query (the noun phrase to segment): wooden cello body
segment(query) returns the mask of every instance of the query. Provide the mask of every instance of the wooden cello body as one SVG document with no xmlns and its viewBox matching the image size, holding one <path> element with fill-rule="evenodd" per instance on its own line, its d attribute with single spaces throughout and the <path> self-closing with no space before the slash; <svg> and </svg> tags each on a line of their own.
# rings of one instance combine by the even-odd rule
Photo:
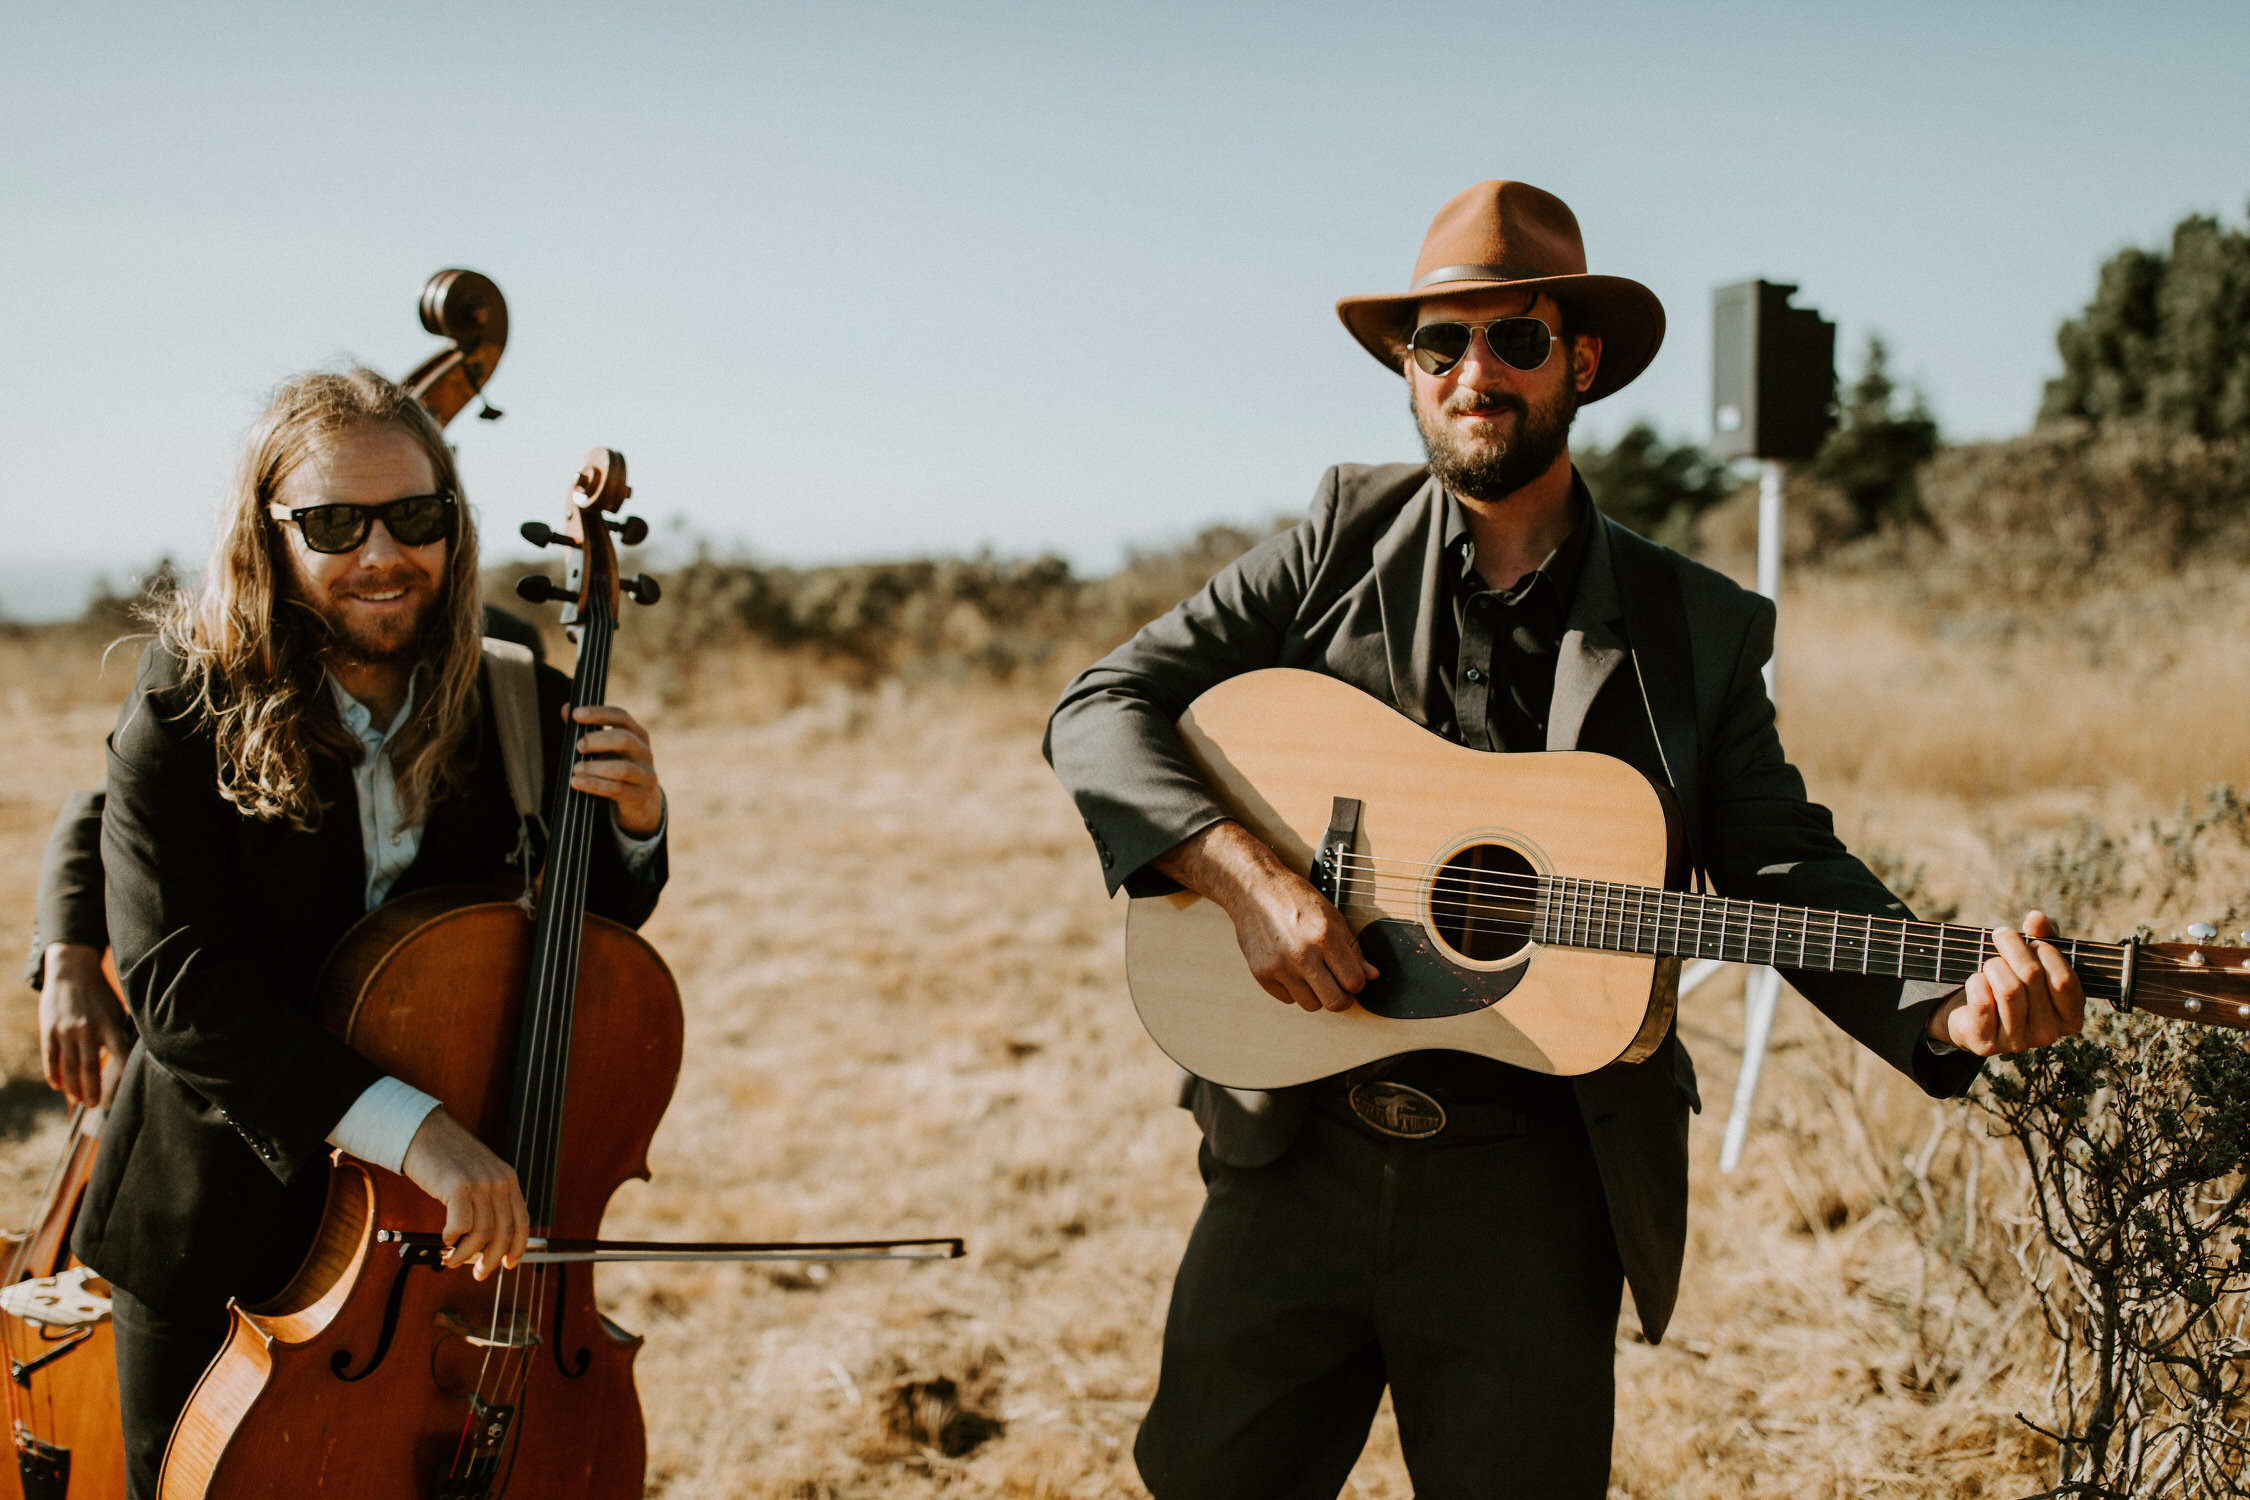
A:
<svg viewBox="0 0 2250 1500">
<path fill-rule="evenodd" d="M 443 1209 L 403 1178 L 345 1157 L 334 1174 L 324 1226 L 302 1270 L 273 1301 L 234 1311 L 228 1343 L 191 1398 L 167 1454 L 161 1490 L 166 1499 L 292 1495 L 399 1497 L 489 1493 L 528 1497 L 636 1497 L 642 1493 L 645 1441 L 631 1367 L 640 1344 L 596 1310 L 592 1265 L 567 1265 L 476 1282 L 467 1268 L 445 1270 L 380 1240 L 384 1232 L 437 1232 Z M 323 1023 L 388 1072 L 429 1093 L 488 1142 L 503 1141 L 531 951 L 532 924 L 520 907 L 479 892 L 430 891 L 399 899 L 368 915 L 340 944 L 319 986 Z M 586 917 L 554 1235 L 595 1236 L 610 1194 L 628 1177 L 647 1177 L 646 1150 L 677 1079 L 683 1028 L 676 987 L 660 957 L 629 928 Z M 479 1382 L 511 1362 L 518 1374 L 507 1413 L 479 1413 L 471 1401 Z M 488 1488 L 441 1488 L 460 1449 L 490 1447 Z"/>
</svg>

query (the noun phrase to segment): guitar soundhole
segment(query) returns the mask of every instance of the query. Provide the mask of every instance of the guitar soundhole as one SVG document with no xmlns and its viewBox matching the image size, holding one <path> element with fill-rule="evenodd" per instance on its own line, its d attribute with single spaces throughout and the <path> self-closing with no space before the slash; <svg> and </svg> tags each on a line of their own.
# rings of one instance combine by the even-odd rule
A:
<svg viewBox="0 0 2250 1500">
<path fill-rule="evenodd" d="M 1430 896 L 1430 924 L 1442 945 L 1472 962 L 1498 962 L 1518 953 L 1529 944 L 1537 872 L 1521 853 L 1504 845 L 1486 843 L 1467 846 L 1447 860 L 1433 880 Z"/>
</svg>

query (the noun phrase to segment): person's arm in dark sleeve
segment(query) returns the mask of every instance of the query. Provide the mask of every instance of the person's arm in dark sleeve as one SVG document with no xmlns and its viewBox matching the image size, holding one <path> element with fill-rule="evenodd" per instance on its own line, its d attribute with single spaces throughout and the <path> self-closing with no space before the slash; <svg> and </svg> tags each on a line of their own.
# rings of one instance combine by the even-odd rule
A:
<svg viewBox="0 0 2250 1500">
<path fill-rule="evenodd" d="M 317 1024 L 302 996 L 280 993 L 259 957 L 258 912 L 249 910 L 232 858 L 232 809 L 217 795 L 211 742 L 174 717 L 150 687 L 153 651 L 110 739 L 102 844 L 111 942 L 129 1008 L 149 1057 L 213 1104 L 283 1182 L 328 1155 L 327 1137 L 349 1109 L 383 1073 Z"/>
<path fill-rule="evenodd" d="M 1706 859 L 1714 887 L 1725 897 L 1901 918 L 1913 914 L 1837 837 L 1829 810 L 1810 800 L 1801 774 L 1785 757 L 1761 671 L 1773 648 L 1775 606 L 1761 599 L 1741 645 L 1716 722 L 1705 782 Z M 1939 1054 L 1928 1040 L 1927 1027 L 1944 994 L 1931 985 L 1907 985 L 1897 978 L 1783 969 L 1785 979 L 1842 1029 L 1936 1097 L 1965 1093 L 1981 1067 L 1979 1058 L 1964 1052 Z"/>
<path fill-rule="evenodd" d="M 41 987 L 46 948 L 56 942 L 82 945 L 99 952 L 108 946 L 100 847 L 100 834 L 104 793 L 99 789 L 73 793 L 66 799 L 48 839 L 40 867 L 27 979 L 34 989 Z"/>
<path fill-rule="evenodd" d="M 1321 552 L 1335 501 L 1336 474 L 1329 472 L 1308 521 L 1261 543 L 1215 575 L 1205 587 L 1085 671 L 1067 686 L 1049 721 L 1043 749 L 1052 768 L 1076 804 L 1099 854 L 1109 891 L 1148 896 L 1178 888 L 1147 864 L 1229 814 L 1214 798 L 1178 737 L 1176 721 L 1203 691 L 1238 674 L 1276 664 Z"/>
</svg>

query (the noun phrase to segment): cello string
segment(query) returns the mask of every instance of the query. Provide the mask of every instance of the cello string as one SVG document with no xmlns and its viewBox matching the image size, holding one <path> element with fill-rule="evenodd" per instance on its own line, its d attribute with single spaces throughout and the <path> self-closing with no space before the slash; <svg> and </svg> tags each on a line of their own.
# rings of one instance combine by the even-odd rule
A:
<svg viewBox="0 0 2250 1500">
<path fill-rule="evenodd" d="M 545 923 L 541 993 L 535 997 L 530 1063 L 517 1136 L 527 1147 L 518 1151 L 519 1165 L 539 1206 L 534 1218 L 553 1217 L 559 1169 L 559 1140 L 570 1027 L 579 968 L 583 888 L 594 825 L 594 799 L 568 785 L 586 729 L 573 721 L 561 792 L 564 803 L 544 891 L 551 908 Z M 573 707 L 591 706 L 604 694 L 613 621 L 599 605 L 589 611 L 583 638 L 587 649 L 572 695 Z M 504 1304 L 513 1345 L 526 1300 L 534 1310 L 546 1306 L 546 1268 L 540 1265 L 527 1274 L 503 1272 L 508 1296 L 494 1298 L 493 1338 L 496 1343 Z M 519 1348 L 504 1353 L 501 1370 L 502 1384 L 523 1390 L 531 1355 Z"/>
</svg>

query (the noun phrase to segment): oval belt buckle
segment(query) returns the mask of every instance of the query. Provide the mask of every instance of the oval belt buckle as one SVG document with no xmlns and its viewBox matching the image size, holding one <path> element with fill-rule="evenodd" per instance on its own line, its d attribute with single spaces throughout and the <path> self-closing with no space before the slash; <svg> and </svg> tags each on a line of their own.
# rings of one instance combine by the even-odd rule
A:
<svg viewBox="0 0 2250 1500">
<path fill-rule="evenodd" d="M 1394 1138 L 1419 1139 L 1436 1135 L 1445 1128 L 1446 1114 L 1437 1100 L 1420 1090 L 1390 1080 L 1372 1080 L 1352 1086 L 1347 1099 L 1355 1114 L 1372 1129 Z"/>
</svg>

